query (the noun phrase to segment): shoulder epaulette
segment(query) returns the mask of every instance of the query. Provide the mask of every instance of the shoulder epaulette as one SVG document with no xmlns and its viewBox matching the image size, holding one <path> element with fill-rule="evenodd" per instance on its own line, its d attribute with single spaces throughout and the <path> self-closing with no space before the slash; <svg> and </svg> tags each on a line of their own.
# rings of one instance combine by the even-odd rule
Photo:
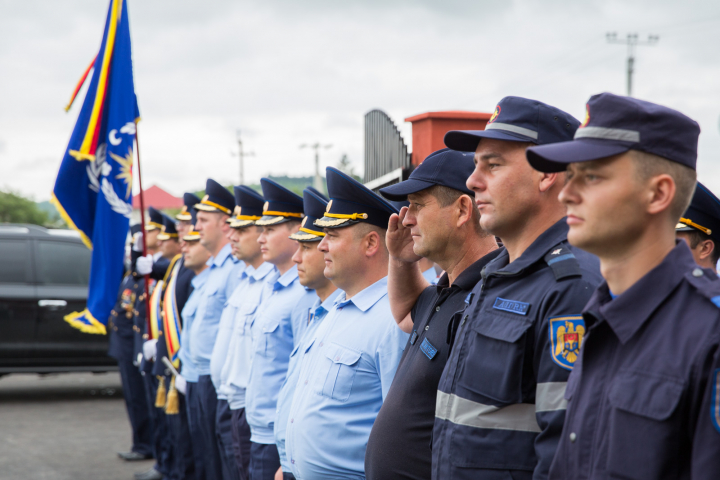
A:
<svg viewBox="0 0 720 480">
<path fill-rule="evenodd" d="M 552 270 L 556 280 L 560 280 L 567 277 L 581 276 L 582 274 L 578 260 L 566 245 L 558 244 L 549 251 L 544 257 L 544 259 L 547 264 Z"/>
<path fill-rule="evenodd" d="M 720 309 L 720 278 L 711 270 L 697 267 L 685 274 L 685 277 L 690 284 L 702 295 L 708 299 Z"/>
</svg>

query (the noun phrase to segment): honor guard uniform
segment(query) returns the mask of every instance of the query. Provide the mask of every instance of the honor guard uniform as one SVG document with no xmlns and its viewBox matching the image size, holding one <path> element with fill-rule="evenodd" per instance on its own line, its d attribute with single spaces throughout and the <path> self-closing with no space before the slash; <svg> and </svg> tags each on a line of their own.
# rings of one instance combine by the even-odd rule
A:
<svg viewBox="0 0 720 480">
<path fill-rule="evenodd" d="M 711 270 L 697 267 L 685 242 L 679 241 L 659 264 L 619 295 L 611 293 L 606 282 L 599 287 L 583 310 L 585 329 L 577 332 L 583 344 L 565 394 L 568 404 L 564 430 L 550 473 L 552 479 L 720 479 L 720 281 Z M 568 164 L 612 157 L 633 150 L 647 153 L 692 169 L 696 167 L 697 143 L 700 130 L 697 123 L 675 110 L 640 100 L 605 93 L 591 97 L 587 105 L 587 120 L 572 142 L 528 150 L 528 159 L 534 168 L 547 172 L 564 171 Z"/>
<path fill-rule="evenodd" d="M 720 200 L 702 183 L 698 182 L 690 205 L 675 228 L 678 236 L 686 240 L 698 265 L 713 269 L 717 274 L 717 265 L 720 258 Z"/>
<path fill-rule="evenodd" d="M 167 271 L 169 264 L 169 259 L 165 259 L 159 251 L 150 258 L 149 262 L 139 255 L 141 251 L 141 246 L 140 251 L 135 254 L 133 265 L 135 265 L 134 272 L 138 275 L 143 275 L 148 274 L 152 280 L 159 280 L 163 279 Z M 149 220 L 146 224 L 145 228 L 146 232 L 157 232 L 158 240 L 162 242 L 164 224 L 167 217 L 166 215 L 152 207 L 148 207 L 148 214 Z"/>
<path fill-rule="evenodd" d="M 313 335 L 318 326 L 325 317 L 342 290 L 336 289 L 323 301 L 316 295 L 304 295 L 294 309 L 294 315 L 304 324 L 304 330 L 290 355 L 287 375 L 278 395 L 276 415 L 274 426 L 274 435 L 283 473 L 283 480 L 293 480 L 292 467 L 287 457 L 285 446 L 287 427 L 292 402 L 299 374 L 298 361 L 298 352 L 303 348 L 304 342 Z M 314 222 L 323 216 L 328 202 L 327 198 L 315 189 L 308 186 L 303 193 L 303 207 L 305 215 L 300 230 L 290 236 L 291 239 L 316 246 L 325 235 L 321 227 L 315 226 Z"/>
<path fill-rule="evenodd" d="M 302 298 L 308 294 L 298 279 L 297 266 L 293 264 L 290 268 L 265 282 L 262 302 L 252 318 L 253 352 L 252 365 L 246 393 L 246 413 L 251 432 L 251 475 L 254 480 L 267 479 L 272 480 L 280 464 L 273 431 L 278 394 L 287 373 L 289 357 L 304 328 L 306 319 L 294 316 L 294 309 Z M 261 184 L 265 201 L 263 216 L 254 223 L 258 226 L 271 227 L 289 222 L 299 223 L 303 216 L 303 202 L 302 198 L 273 181 L 262 177 Z M 291 240 L 285 239 L 290 245 L 295 244 Z"/>
<path fill-rule="evenodd" d="M 205 445 L 205 466 L 208 480 L 222 479 L 222 465 L 215 426 L 217 409 L 217 395 L 210 376 L 210 362 L 218 331 L 222 311 L 228 299 L 237 285 L 237 278 L 231 275 L 236 263 L 231 253 L 230 243 L 225 243 L 216 255 L 208 261 L 209 273 L 203 289 L 199 293 L 199 299 L 192 324 L 187 332 L 190 341 L 188 351 L 190 357 L 199 374 L 197 384 L 200 417 L 199 422 Z M 212 179 L 208 179 L 206 185 L 206 194 L 200 202 L 193 207 L 199 212 L 210 212 L 231 215 L 235 206 L 234 196 L 224 187 Z"/>
<path fill-rule="evenodd" d="M 195 211 L 194 206 L 199 203 L 200 203 L 200 199 L 192 193 L 186 192 L 183 196 L 183 206 L 181 210 L 175 217 L 179 222 L 186 222 L 194 224 L 193 212 Z"/>
<path fill-rule="evenodd" d="M 364 461 L 366 446 L 374 420 L 389 389 L 408 336 L 400 330 L 392 316 L 387 295 L 387 280 L 386 276 L 347 299 L 345 294 L 340 295 L 323 320 L 298 353 L 299 373 L 286 431 L 286 452 L 294 477 L 319 479 L 364 478 Z M 347 228 L 363 222 L 386 230 L 391 215 L 398 210 L 358 182 L 335 168 L 328 167 L 326 176 L 330 201 L 323 216 L 313 224 L 326 230 Z M 373 261 L 364 257 L 363 262 Z"/>
<path fill-rule="evenodd" d="M 145 398 L 145 389 L 142 377 L 134 363 L 134 337 L 133 324 L 135 300 L 142 292 L 136 278 L 129 271 L 123 279 L 120 287 L 116 304 L 112 311 L 108 324 L 109 328 L 109 355 L 117 360 L 123 388 L 123 394 L 132 430 L 132 449 L 128 452 L 124 452 L 117 454 L 123 459 L 129 461 L 150 459 L 153 455 L 152 446 L 152 429 Z M 140 231 L 140 225 L 132 225 L 131 230 L 132 236 Z"/>
<path fill-rule="evenodd" d="M 575 333 L 583 328 L 582 309 L 601 280 L 597 258 L 571 246 L 567 241 L 568 225 L 564 217 L 542 233 L 512 263 L 505 248 L 481 270 L 481 280 L 466 298 L 467 308 L 450 323 L 451 351 L 439 383 L 436 404 L 436 417 L 432 440 L 432 479 L 495 479 L 500 478 L 541 479 L 546 477 L 559 439 L 565 415 L 565 405 L 562 396 L 580 346 L 579 342 L 561 356 L 554 354 L 559 328 Z M 454 150 L 475 152 L 482 139 L 539 144 L 553 143 L 570 139 L 580 123 L 566 112 L 540 102 L 518 97 L 505 97 L 499 103 L 491 120 L 484 131 L 451 131 L 445 135 L 445 145 Z"/>
</svg>

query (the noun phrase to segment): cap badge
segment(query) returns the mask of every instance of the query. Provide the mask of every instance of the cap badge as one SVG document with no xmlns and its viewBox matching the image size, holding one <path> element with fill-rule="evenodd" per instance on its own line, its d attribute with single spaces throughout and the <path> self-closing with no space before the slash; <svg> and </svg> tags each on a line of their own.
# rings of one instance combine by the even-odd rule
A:
<svg viewBox="0 0 720 480">
<path fill-rule="evenodd" d="M 327 205 L 326 210 L 326 212 L 330 212 L 331 210 L 332 205 L 333 201 L 331 199 Z"/>
<path fill-rule="evenodd" d="M 205 195 L 202 200 L 202 202 L 205 202 L 209 200 L 209 195 Z"/>
<path fill-rule="evenodd" d="M 488 124 L 490 124 L 494 122 L 497 118 L 500 112 L 501 112 L 501 108 L 498 104 L 496 107 L 496 108 L 493 113 L 488 122 Z"/>
<path fill-rule="evenodd" d="M 306 222 L 308 218 L 309 217 L 305 217 L 305 219 L 304 217 L 301 223 L 301 226 L 304 227 Z"/>
<path fill-rule="evenodd" d="M 234 210 L 234 215 L 237 216 L 241 215 L 241 208 L 240 206 L 236 206 Z"/>
<path fill-rule="evenodd" d="M 266 201 L 263 206 L 263 210 L 264 212 L 269 210 L 269 203 L 270 202 Z"/>
<path fill-rule="evenodd" d="M 590 118 L 589 107 L 590 106 L 586 104 L 586 112 L 584 120 L 580 126 L 579 128 L 581 128 L 586 127 L 589 122 Z"/>
</svg>

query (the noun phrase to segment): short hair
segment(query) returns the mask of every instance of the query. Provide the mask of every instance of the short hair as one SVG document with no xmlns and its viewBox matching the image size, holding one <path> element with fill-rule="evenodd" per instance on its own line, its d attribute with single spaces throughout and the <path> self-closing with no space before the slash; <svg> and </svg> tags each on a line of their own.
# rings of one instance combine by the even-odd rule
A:
<svg viewBox="0 0 720 480">
<path fill-rule="evenodd" d="M 701 242 L 708 240 L 712 240 L 710 236 L 698 230 L 693 230 L 682 232 L 688 235 L 688 243 L 691 249 L 695 249 Z M 720 258 L 720 246 L 713 239 L 714 248 L 710 255 L 711 261 L 716 264 Z"/>
<path fill-rule="evenodd" d="M 697 178 L 696 171 L 691 168 L 656 155 L 636 150 L 631 150 L 638 174 L 639 180 L 644 182 L 655 176 L 666 174 L 670 175 L 674 181 L 676 189 L 675 196 L 670 206 L 670 212 L 674 225 L 678 221 L 691 203 L 695 188 Z"/>
<path fill-rule="evenodd" d="M 383 228 L 366 222 L 359 222 L 353 226 L 355 226 L 354 233 L 354 238 L 358 240 L 364 237 L 369 233 L 374 231 L 378 234 L 384 251 L 387 253 L 388 252 L 386 243 L 385 238 L 387 232 L 387 228 Z"/>
<path fill-rule="evenodd" d="M 459 190 L 442 185 L 434 185 L 426 190 L 428 194 L 432 195 L 437 200 L 438 204 L 442 209 L 456 202 L 461 196 L 466 195 L 470 197 L 472 206 L 472 221 L 475 227 L 475 231 L 482 236 L 488 235 L 480 228 L 480 213 L 474 200 L 471 196 Z"/>
</svg>

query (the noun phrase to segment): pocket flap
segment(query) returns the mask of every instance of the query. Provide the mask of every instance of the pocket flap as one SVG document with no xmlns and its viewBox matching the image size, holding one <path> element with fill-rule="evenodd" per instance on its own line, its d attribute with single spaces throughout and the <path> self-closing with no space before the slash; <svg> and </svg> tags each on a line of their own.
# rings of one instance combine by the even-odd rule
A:
<svg viewBox="0 0 720 480">
<path fill-rule="evenodd" d="M 279 325 L 279 321 L 273 321 L 266 323 L 262 328 L 263 333 L 271 333 L 276 331 Z"/>
<path fill-rule="evenodd" d="M 488 337 L 499 340 L 514 343 L 532 326 L 532 319 L 525 317 L 505 315 L 498 315 L 497 313 L 485 311 L 481 314 L 480 318 L 471 323 L 471 327 L 475 332 Z"/>
<path fill-rule="evenodd" d="M 238 314 L 242 316 L 248 316 L 254 314 L 254 313 L 257 309 L 257 304 L 255 303 L 246 303 L 238 306 Z"/>
<path fill-rule="evenodd" d="M 361 358 L 361 352 L 359 352 L 333 343 L 328 346 L 326 350 L 326 355 L 332 362 L 347 365 L 349 366 L 354 364 Z"/>
<path fill-rule="evenodd" d="M 654 373 L 646 373 L 625 371 L 620 373 L 611 385 L 608 399 L 613 407 L 641 416 L 660 421 L 669 418 L 677 406 L 684 390 L 683 380 Z"/>
<path fill-rule="evenodd" d="M 211 296 L 216 294 L 219 290 L 219 285 L 211 285 L 207 286 L 207 284 L 204 289 L 204 294 L 207 296 Z"/>
</svg>

